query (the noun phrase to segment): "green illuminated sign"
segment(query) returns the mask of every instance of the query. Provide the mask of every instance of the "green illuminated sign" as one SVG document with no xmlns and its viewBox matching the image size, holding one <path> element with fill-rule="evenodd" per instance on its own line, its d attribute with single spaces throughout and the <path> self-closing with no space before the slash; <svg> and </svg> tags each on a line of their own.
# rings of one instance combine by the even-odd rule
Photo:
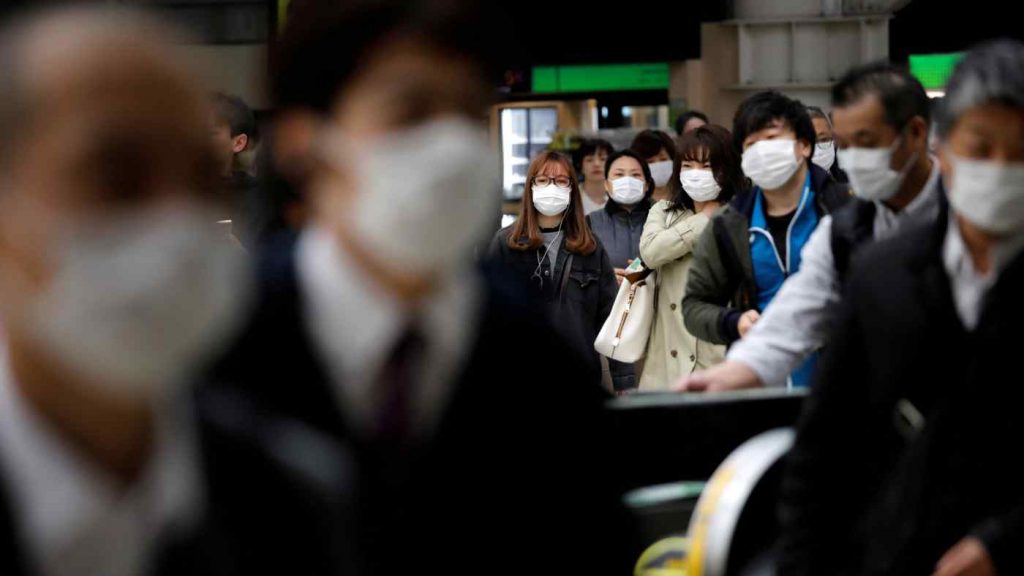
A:
<svg viewBox="0 0 1024 576">
<path fill-rule="evenodd" d="M 943 89 L 957 64 L 964 57 L 964 53 L 951 53 L 947 54 L 912 55 L 909 57 L 911 74 L 917 78 L 926 89 Z"/>
<path fill-rule="evenodd" d="M 664 63 L 589 65 L 549 67 L 534 67 L 532 73 L 532 89 L 534 93 L 563 93 L 669 89 L 669 65 Z"/>
<path fill-rule="evenodd" d="M 290 0 L 278 0 L 277 5 L 278 12 L 277 16 L 278 32 L 279 33 L 283 32 L 286 23 L 288 8 Z"/>
</svg>

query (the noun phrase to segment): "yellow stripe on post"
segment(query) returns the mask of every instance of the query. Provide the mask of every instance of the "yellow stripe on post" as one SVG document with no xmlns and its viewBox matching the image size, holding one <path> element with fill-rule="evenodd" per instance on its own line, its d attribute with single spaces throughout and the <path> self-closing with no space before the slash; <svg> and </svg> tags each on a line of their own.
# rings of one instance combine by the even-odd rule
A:
<svg viewBox="0 0 1024 576">
<path fill-rule="evenodd" d="M 290 0 L 278 0 L 277 7 L 278 7 L 277 14 L 277 31 L 279 34 L 283 32 L 286 24 L 288 8 Z"/>
<path fill-rule="evenodd" d="M 716 472 L 706 487 L 698 506 L 695 520 L 691 525 L 693 529 L 690 538 L 690 547 L 688 557 L 687 576 L 702 576 L 704 572 L 704 554 L 706 546 L 708 526 L 722 494 L 734 475 L 734 468 L 723 468 Z"/>
</svg>

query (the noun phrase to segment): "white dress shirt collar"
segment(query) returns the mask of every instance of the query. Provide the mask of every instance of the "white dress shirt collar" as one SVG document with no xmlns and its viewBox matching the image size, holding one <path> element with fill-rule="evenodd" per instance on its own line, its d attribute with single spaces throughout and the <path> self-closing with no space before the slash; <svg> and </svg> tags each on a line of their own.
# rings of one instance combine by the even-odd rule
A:
<svg viewBox="0 0 1024 576">
<path fill-rule="evenodd" d="M 8 495 L 17 528 L 28 548 L 27 556 L 42 576 L 76 576 L 82 574 L 102 574 L 112 576 L 132 576 L 145 573 L 155 551 L 152 545 L 164 528 L 192 526 L 202 511 L 202 490 L 194 433 L 186 411 L 172 406 L 162 406 L 158 413 L 154 455 L 138 480 L 126 488 L 108 473 L 92 463 L 26 402 L 9 370 L 6 347 L 0 338 L 0 481 Z"/>
<path fill-rule="evenodd" d="M 470 351 L 482 300 L 482 286 L 472 259 L 468 256 L 457 274 L 446 278 L 433 294 L 413 312 L 364 274 L 327 231 L 314 227 L 302 233 L 297 250 L 297 271 L 304 304 L 303 314 L 315 347 L 326 363 L 341 410 L 360 431 L 372 426 L 377 406 L 373 385 L 395 343 L 414 315 L 426 342 L 425 359 L 413 400 L 415 427 L 424 432 L 435 422 L 446 404 L 453 382 Z"/>
<path fill-rule="evenodd" d="M 950 279 L 953 296 L 958 315 L 967 329 L 973 331 L 979 323 L 988 293 L 996 283 L 1000 274 L 1008 267 L 1024 248 L 1024 231 L 1003 239 L 993 247 L 990 270 L 983 275 L 976 268 L 964 241 L 954 213 L 951 210 L 942 251 L 943 264 Z"/>
<path fill-rule="evenodd" d="M 941 203 L 940 194 L 940 187 L 941 175 L 938 158 L 932 156 L 932 169 L 928 178 L 921 191 L 908 205 L 898 212 L 893 211 L 884 202 L 876 201 L 876 213 L 874 223 L 874 239 L 880 240 L 893 236 L 903 226 L 910 222 L 923 222 L 934 221 L 938 218 Z"/>
</svg>

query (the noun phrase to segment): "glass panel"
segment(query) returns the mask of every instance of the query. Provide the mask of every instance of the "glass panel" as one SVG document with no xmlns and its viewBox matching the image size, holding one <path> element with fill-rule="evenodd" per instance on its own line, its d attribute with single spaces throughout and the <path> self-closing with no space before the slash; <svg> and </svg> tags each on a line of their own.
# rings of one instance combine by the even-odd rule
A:
<svg viewBox="0 0 1024 576">
<path fill-rule="evenodd" d="M 558 129 L 558 113 L 556 107 L 548 108 L 506 108 L 501 111 L 502 167 L 503 193 L 506 200 L 516 200 L 521 198 L 530 161 L 534 156 L 545 150 L 552 141 L 552 136 Z"/>
</svg>

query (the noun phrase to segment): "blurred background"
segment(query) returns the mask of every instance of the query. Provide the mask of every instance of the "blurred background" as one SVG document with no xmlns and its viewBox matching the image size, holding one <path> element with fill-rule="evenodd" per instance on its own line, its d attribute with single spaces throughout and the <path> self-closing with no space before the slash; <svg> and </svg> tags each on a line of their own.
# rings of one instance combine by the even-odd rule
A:
<svg viewBox="0 0 1024 576">
<path fill-rule="evenodd" d="M 855 64 L 884 59 L 908 64 L 934 97 L 941 96 L 945 81 L 964 49 L 981 40 L 996 37 L 1024 38 L 1024 30 L 1013 16 L 1011 4 L 994 0 L 963 2 L 952 0 L 709 0 L 684 2 L 659 0 L 604 6 L 596 1 L 499 0 L 490 4 L 513 24 L 510 44 L 501 54 L 504 76 L 495 89 L 501 98 L 490 117 L 492 137 L 501 157 L 502 189 L 507 214 L 513 212 L 522 193 L 528 159 L 544 148 L 572 151 L 578 136 L 606 138 L 618 149 L 627 147 L 636 133 L 649 127 L 671 131 L 677 117 L 691 109 L 704 111 L 714 123 L 730 125 L 732 112 L 745 97 L 763 89 L 777 89 L 810 105 L 828 108 L 830 84 Z M 286 21 L 290 0 L 144 0 L 114 2 L 110 4 L 145 5 L 173 20 L 192 34 L 194 44 L 181 47 L 181 59 L 195 66 L 211 90 L 240 96 L 254 111 L 260 125 L 265 123 L 271 108 L 265 85 L 268 43 Z M 41 4 L 24 0 L 12 0 L 6 8 Z M 259 146 L 250 146 L 241 160 L 251 162 Z"/>
</svg>

